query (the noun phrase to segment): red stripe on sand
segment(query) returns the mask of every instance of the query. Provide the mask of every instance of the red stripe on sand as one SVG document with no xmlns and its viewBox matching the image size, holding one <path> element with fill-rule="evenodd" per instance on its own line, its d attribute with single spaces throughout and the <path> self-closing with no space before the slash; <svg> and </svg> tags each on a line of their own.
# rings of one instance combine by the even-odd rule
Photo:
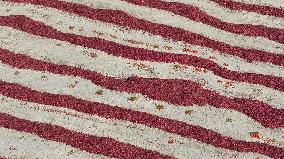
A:
<svg viewBox="0 0 284 159">
<path fill-rule="evenodd" d="M 202 105 L 208 104 L 220 108 L 224 108 L 236 110 L 243 113 L 259 122 L 266 127 L 275 128 L 284 126 L 284 109 L 276 109 L 260 101 L 238 98 L 231 99 L 220 95 L 216 92 L 204 89 L 198 84 L 189 80 L 169 79 L 144 78 L 138 77 L 133 77 L 125 79 L 120 79 L 104 76 L 96 72 L 79 68 L 63 65 L 58 65 L 43 61 L 33 59 L 25 55 L 16 54 L 1 49 L 0 54 L 0 58 L 2 62 L 11 66 L 19 68 L 29 69 L 43 71 L 48 71 L 56 74 L 78 76 L 91 81 L 96 84 L 112 90 L 129 92 L 140 93 L 150 98 L 157 100 L 161 100 L 180 105 L 186 105 L 188 106 L 193 104 Z"/>
<path fill-rule="evenodd" d="M 123 0 L 137 5 L 148 7 L 155 8 L 172 12 L 179 15 L 184 16 L 195 21 L 201 22 L 210 25 L 219 29 L 238 34 L 242 34 L 248 36 L 261 36 L 269 39 L 283 44 L 284 42 L 284 29 L 272 28 L 258 25 L 242 24 L 231 24 L 233 23 L 224 22 L 217 18 L 211 16 L 202 11 L 197 7 L 181 3 L 173 2 L 167 2 L 159 0 Z"/>
<path fill-rule="evenodd" d="M 141 159 L 148 158 L 169 159 L 174 157 L 164 156 L 156 152 L 151 151 L 143 149 L 129 144 L 119 142 L 113 139 L 105 137 L 101 137 L 90 135 L 84 134 L 77 132 L 71 131 L 62 127 L 48 124 L 45 123 L 33 122 L 26 120 L 17 118 L 7 114 L 0 113 L 0 127 L 17 130 L 18 131 L 30 133 L 35 134 L 45 139 L 59 142 L 64 143 L 71 146 L 91 153 L 100 154 L 107 156 L 123 159 L 132 159 L 137 158 Z"/>
<path fill-rule="evenodd" d="M 242 10 L 251 12 L 255 12 L 260 14 L 273 16 L 283 18 L 284 16 L 284 9 L 277 8 L 269 6 L 262 6 L 254 4 L 247 4 L 239 2 L 231 1 L 233 0 L 210 0 L 217 3 L 222 6 L 226 7 L 233 10 Z"/>
<path fill-rule="evenodd" d="M 7 1 L 14 2 L 29 3 L 37 5 L 41 5 L 47 7 L 55 8 L 64 11 L 80 15 L 92 19 L 115 24 L 127 27 L 133 29 L 143 30 L 153 34 L 163 36 L 163 37 L 185 42 L 194 45 L 198 45 L 211 48 L 218 51 L 232 55 L 240 57 L 249 61 L 257 61 L 268 62 L 272 63 L 276 65 L 284 66 L 284 55 L 276 54 L 264 51 L 253 49 L 247 49 L 235 46 L 231 46 L 222 42 L 216 41 L 195 33 L 190 32 L 185 30 L 161 24 L 154 23 L 133 17 L 122 11 L 116 10 L 99 9 L 95 9 L 83 5 L 55 0 L 51 0 L 47 1 L 43 0 L 9 0 Z"/>
<path fill-rule="evenodd" d="M 178 134 L 182 136 L 192 138 L 214 146 L 224 148 L 241 152 L 254 152 L 259 153 L 275 158 L 279 158 L 284 157 L 284 149 L 277 147 L 261 143 L 253 142 L 248 142 L 239 140 L 235 140 L 231 138 L 222 136 L 222 135 L 213 131 L 197 126 L 190 125 L 186 123 L 178 121 L 160 117 L 143 112 L 135 111 L 123 108 L 110 106 L 105 104 L 87 101 L 75 98 L 71 96 L 65 95 L 60 95 L 38 92 L 22 86 L 21 85 L 4 82 L 0 81 L 0 93 L 4 95 L 9 97 L 26 101 L 68 108 L 76 110 L 82 112 L 92 114 L 96 114 L 103 117 L 108 118 L 112 118 L 129 121 L 134 123 L 143 124 L 147 126 L 155 128 L 172 133 Z M 40 129 L 32 128 L 20 122 L 9 122 L 9 118 L 3 121 L 0 116 L 0 123 L 10 126 L 18 125 L 15 123 L 19 123 L 18 126 L 23 125 L 20 130 L 23 131 L 22 129 L 31 129 L 35 131 L 44 132 Z M 78 146 L 81 146 L 82 143 L 77 141 L 74 143 L 80 143 Z M 49 134 L 51 135 L 58 134 L 57 132 Z M 66 138 L 66 134 L 62 136 Z M 33 125 L 32 123 L 27 125 Z M 71 135 L 67 139 L 70 139 Z M 81 139 L 78 141 L 82 141 Z M 82 145 L 84 147 L 86 145 Z"/>
<path fill-rule="evenodd" d="M 143 60 L 159 62 L 178 62 L 182 64 L 191 65 L 197 67 L 205 68 L 212 71 L 217 75 L 228 79 L 237 81 L 263 85 L 280 91 L 284 91 L 284 78 L 268 75 L 264 75 L 252 73 L 241 73 L 234 71 L 229 70 L 222 67 L 210 60 L 204 59 L 189 55 L 165 53 L 147 50 L 140 48 L 131 47 L 118 44 L 114 42 L 108 41 L 101 39 L 92 37 L 88 37 L 60 32 L 40 22 L 34 21 L 31 19 L 24 16 L 10 16 L 6 17 L 0 17 L 0 25 L 4 25 L 8 26 L 36 35 L 49 38 L 56 39 L 69 42 L 73 44 L 80 45 L 86 47 L 93 48 L 104 51 L 111 55 L 120 56 L 131 59 L 138 60 Z"/>
</svg>

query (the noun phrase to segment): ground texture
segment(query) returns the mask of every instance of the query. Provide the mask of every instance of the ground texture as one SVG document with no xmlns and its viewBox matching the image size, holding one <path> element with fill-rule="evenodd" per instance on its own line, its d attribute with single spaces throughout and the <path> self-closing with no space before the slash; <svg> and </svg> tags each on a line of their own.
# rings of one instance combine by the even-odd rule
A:
<svg viewBox="0 0 284 159">
<path fill-rule="evenodd" d="M 0 0 L 0 158 L 9 159 L 97 159 L 119 158 L 124 159 L 160 159 L 167 158 L 190 159 L 262 159 L 270 158 L 284 159 L 284 0 L 59 0 Z"/>
</svg>

